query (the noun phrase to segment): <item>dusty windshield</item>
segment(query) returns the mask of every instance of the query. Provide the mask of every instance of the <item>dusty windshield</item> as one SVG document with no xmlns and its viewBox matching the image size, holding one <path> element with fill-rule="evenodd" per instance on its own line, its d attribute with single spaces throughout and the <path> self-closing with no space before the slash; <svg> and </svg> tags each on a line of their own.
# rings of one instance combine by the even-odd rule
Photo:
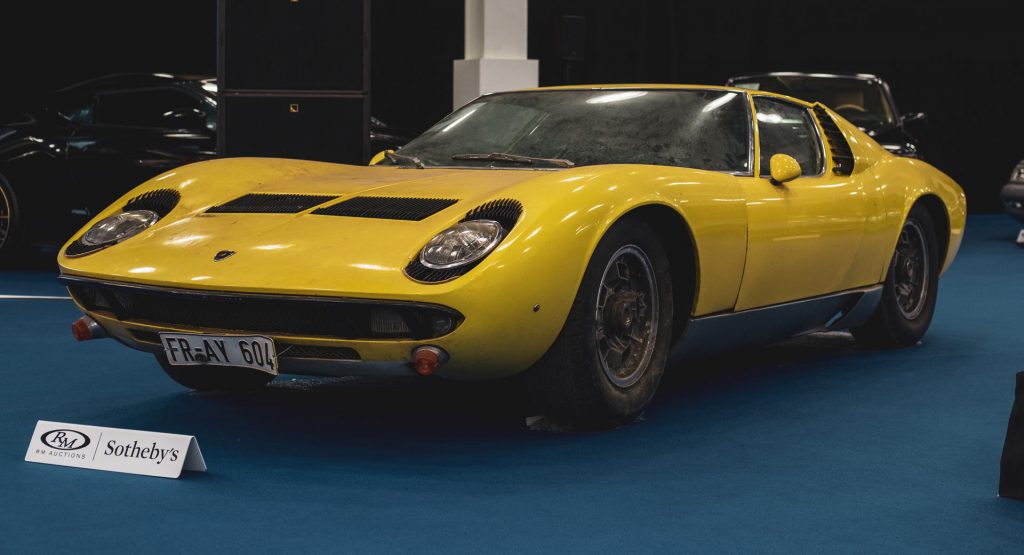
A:
<svg viewBox="0 0 1024 555">
<path fill-rule="evenodd" d="M 750 120 L 744 94 L 715 90 L 606 90 L 555 90 L 497 94 L 479 99 L 454 112 L 403 148 L 385 163 L 414 166 L 449 166 L 537 169 L 604 164 L 645 164 L 675 166 L 738 173 L 750 173 Z"/>
<path fill-rule="evenodd" d="M 733 80 L 735 86 L 787 95 L 810 102 L 819 102 L 829 107 L 857 126 L 870 130 L 894 123 L 895 118 L 886 93 L 882 86 L 877 80 L 839 77 L 793 76 L 766 76 Z"/>
</svg>

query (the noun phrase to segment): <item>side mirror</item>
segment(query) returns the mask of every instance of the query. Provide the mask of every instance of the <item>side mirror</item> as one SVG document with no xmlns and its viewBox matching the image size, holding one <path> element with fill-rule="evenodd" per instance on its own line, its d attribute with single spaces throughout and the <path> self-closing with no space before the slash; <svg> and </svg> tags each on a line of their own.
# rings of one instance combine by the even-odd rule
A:
<svg viewBox="0 0 1024 555">
<path fill-rule="evenodd" d="M 776 185 L 780 185 L 800 177 L 801 173 L 801 169 L 799 163 L 793 157 L 786 154 L 774 154 L 770 160 L 770 170 L 771 182 Z"/>
<path fill-rule="evenodd" d="M 901 116 L 902 123 L 906 123 L 920 121 L 927 121 L 927 114 L 922 112 L 916 112 L 914 113 L 908 113 Z"/>
<path fill-rule="evenodd" d="M 368 165 L 372 166 L 377 164 L 383 161 L 387 158 L 387 154 L 395 152 L 394 150 L 388 149 L 379 152 L 373 156 L 370 160 Z"/>
</svg>

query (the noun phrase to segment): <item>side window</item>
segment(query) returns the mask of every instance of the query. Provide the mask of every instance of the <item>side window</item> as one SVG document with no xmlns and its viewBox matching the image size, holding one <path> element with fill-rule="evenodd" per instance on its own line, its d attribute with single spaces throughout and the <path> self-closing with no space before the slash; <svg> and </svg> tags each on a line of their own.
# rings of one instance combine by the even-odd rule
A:
<svg viewBox="0 0 1024 555">
<path fill-rule="evenodd" d="M 94 99 L 91 95 L 81 94 L 69 94 L 57 95 L 51 102 L 51 105 L 55 111 L 63 117 L 72 122 L 83 125 L 88 125 L 93 122 Z"/>
<path fill-rule="evenodd" d="M 761 176 L 768 176 L 770 158 L 776 154 L 786 154 L 792 156 L 800 165 L 802 174 L 807 176 L 820 175 L 823 170 L 824 160 L 820 142 L 814 121 L 808 109 L 782 101 L 765 97 L 754 97 L 759 138 Z"/>
<path fill-rule="evenodd" d="M 151 89 L 123 92 L 107 92 L 98 95 L 93 117 L 95 124 L 170 129 L 196 129 L 206 127 L 207 116 L 199 99 L 183 92 L 170 89 Z"/>
</svg>

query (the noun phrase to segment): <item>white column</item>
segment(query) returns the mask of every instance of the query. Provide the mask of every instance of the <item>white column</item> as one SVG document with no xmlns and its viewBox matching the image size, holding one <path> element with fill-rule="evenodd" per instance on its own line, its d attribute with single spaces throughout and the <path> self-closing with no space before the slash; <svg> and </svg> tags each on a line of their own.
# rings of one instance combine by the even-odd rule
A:
<svg viewBox="0 0 1024 555">
<path fill-rule="evenodd" d="M 483 94 L 505 90 L 534 87 L 538 85 L 538 61 L 527 59 L 527 0 L 465 0 L 465 59 L 454 61 L 453 74 L 453 107 L 458 108 Z"/>
</svg>

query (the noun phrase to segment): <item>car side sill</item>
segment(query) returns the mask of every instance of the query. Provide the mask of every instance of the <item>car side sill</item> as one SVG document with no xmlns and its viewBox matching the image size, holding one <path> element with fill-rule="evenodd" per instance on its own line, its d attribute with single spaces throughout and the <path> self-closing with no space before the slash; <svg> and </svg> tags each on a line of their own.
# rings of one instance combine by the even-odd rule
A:
<svg viewBox="0 0 1024 555">
<path fill-rule="evenodd" d="M 807 333 L 847 329 L 861 325 L 869 319 L 880 301 L 883 289 L 882 284 L 844 292 L 736 312 L 718 314 L 690 319 L 685 333 L 680 343 L 676 346 L 674 356 L 697 357 L 710 355 L 738 348 L 767 344 Z"/>
</svg>

